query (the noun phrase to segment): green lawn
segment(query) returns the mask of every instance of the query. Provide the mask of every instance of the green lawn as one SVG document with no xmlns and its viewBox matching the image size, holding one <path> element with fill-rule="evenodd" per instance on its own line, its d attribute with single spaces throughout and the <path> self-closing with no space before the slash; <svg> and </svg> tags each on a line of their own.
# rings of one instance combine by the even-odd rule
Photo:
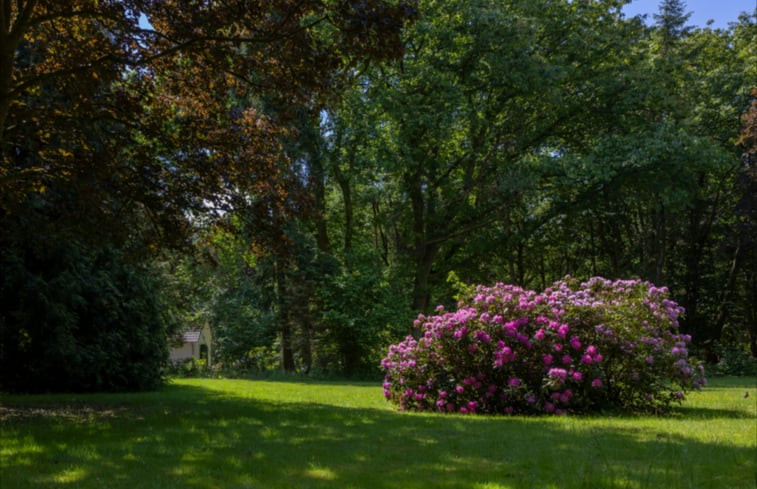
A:
<svg viewBox="0 0 757 489">
<path fill-rule="evenodd" d="M 400 413 L 384 402 L 380 387 L 371 384 L 214 380 L 175 380 L 161 392 L 105 395 L 4 396 L 0 404 L 1 489 L 48 487 L 93 488 L 463 488 L 485 489 L 564 488 L 754 488 L 757 471 L 757 390 L 751 378 L 715 379 L 704 391 L 694 394 L 674 415 L 663 418 L 640 416 L 546 417 L 477 417 Z"/>
</svg>

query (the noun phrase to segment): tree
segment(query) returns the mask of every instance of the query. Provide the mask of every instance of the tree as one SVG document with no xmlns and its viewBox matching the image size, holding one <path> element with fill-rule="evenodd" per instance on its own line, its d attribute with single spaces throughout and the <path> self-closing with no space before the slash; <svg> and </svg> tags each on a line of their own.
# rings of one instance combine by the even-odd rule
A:
<svg viewBox="0 0 757 489">
<path fill-rule="evenodd" d="M 549 167 L 561 160 L 566 172 L 553 181 L 557 193 L 551 207 L 559 220 L 549 222 L 550 237 L 564 246 L 565 253 L 548 252 L 555 245 L 538 240 L 535 247 L 548 257 L 564 256 L 558 263 L 567 263 L 562 272 L 584 276 L 596 274 L 615 276 L 637 276 L 669 285 L 676 298 L 687 310 L 681 326 L 692 334 L 698 347 L 711 348 L 714 342 L 730 337 L 728 330 L 743 331 L 742 309 L 734 304 L 742 249 L 735 210 L 739 192 L 735 191 L 741 152 L 734 144 L 739 116 L 745 106 L 747 94 L 755 74 L 747 39 L 753 39 L 754 25 L 746 16 L 729 30 L 697 29 L 674 41 L 664 58 L 660 53 L 660 25 L 651 30 L 644 62 L 636 66 L 635 78 L 639 83 L 628 112 L 619 114 L 618 123 L 606 132 L 598 132 L 586 149 L 548 160 Z"/>
<path fill-rule="evenodd" d="M 741 304 L 743 328 L 733 328 L 731 335 L 737 343 L 745 330 L 752 357 L 757 357 L 757 300 L 757 241 L 757 87 L 752 90 L 752 102 L 749 109 L 742 117 L 743 124 L 739 142 L 745 150 L 742 161 L 743 165 L 737 179 L 738 199 L 736 206 L 737 222 L 737 244 L 731 268 L 731 278 L 737 298 L 731 302 Z"/>
<path fill-rule="evenodd" d="M 119 1 L 80 0 L 66 5 L 51 1 L 3 1 L 2 76 L 0 80 L 0 148 L 2 159 L 0 182 L 4 206 L 20 201 L 57 181 L 73 184 L 87 178 L 93 203 L 111 199 L 115 189 L 131 207 L 144 209 L 158 229 L 165 225 L 164 237 L 189 229 L 181 224 L 186 212 L 204 213 L 211 202 L 216 207 L 243 200 L 238 194 L 257 194 L 261 225 L 277 225 L 264 219 L 273 207 L 285 205 L 285 186 L 271 183 L 286 177 L 286 161 L 281 158 L 279 138 L 292 128 L 286 107 L 323 100 L 345 80 L 344 70 L 364 59 L 387 59 L 401 54 L 399 35 L 405 21 L 414 14 L 411 4 L 391 4 L 378 0 L 359 2 L 251 2 L 241 0 L 203 5 L 181 0 L 171 2 L 139 0 Z M 137 25 L 139 15 L 146 15 L 155 29 L 145 30 Z M 103 228 L 106 216 L 98 216 L 96 228 Z"/>
<path fill-rule="evenodd" d="M 231 209 L 245 209 L 255 231 L 251 236 L 258 248 L 286 252 L 283 228 L 287 216 L 304 208 L 305 198 L 280 140 L 295 130 L 289 106 L 301 104 L 316 107 L 328 100 L 347 79 L 349 70 L 363 62 L 388 60 L 401 54 L 400 34 L 405 22 L 414 16 L 412 4 L 369 0 L 361 2 L 263 2 L 247 1 L 215 2 L 128 0 L 80 0 L 64 3 L 48 0 L 1 0 L 0 5 L 0 194 L 0 243 L 5 257 L 20 256 L 25 248 L 40 248 L 35 241 L 76 242 L 86 250 L 81 256 L 99 256 L 100 250 L 113 248 L 129 266 L 143 267 L 161 246 L 190 246 L 195 221 L 221 216 Z M 99 315 L 106 311 L 89 295 L 73 309 L 45 326 L 49 330 L 77 325 L 91 312 L 93 327 L 103 338 L 126 322 L 114 324 Z M 21 302 L 2 312 L 4 352 L 17 351 L 23 336 L 16 318 L 26 316 L 30 302 Z M 20 261 L 30 271 L 49 261 L 45 249 Z M 139 28 L 140 14 L 148 17 L 153 29 Z M 155 329 L 155 342 L 165 346 L 165 334 Z M 44 330 L 34 329 L 36 341 L 45 342 Z M 113 281 L 114 287 L 127 287 L 125 282 Z"/>
<path fill-rule="evenodd" d="M 688 34 L 692 28 L 686 24 L 692 13 L 690 12 L 686 13 L 686 2 L 679 0 L 662 0 L 659 6 L 659 13 L 654 15 L 661 37 L 661 47 L 664 54 L 676 42 Z"/>
<path fill-rule="evenodd" d="M 413 309 L 427 311 L 433 286 L 440 283 L 446 274 L 434 274 L 434 264 L 452 259 L 472 234 L 505 218 L 507 210 L 518 204 L 528 177 L 527 162 L 530 157 L 571 145 L 579 146 L 603 116 L 609 115 L 610 106 L 625 92 L 621 68 L 630 31 L 639 25 L 620 21 L 619 2 L 602 2 L 552 2 L 548 9 L 519 2 L 448 2 L 423 4 L 424 17 L 408 32 L 406 53 L 401 69 L 378 71 L 367 77 L 356 100 L 365 105 L 364 113 L 377 117 L 370 124 L 381 129 L 373 132 L 382 142 L 364 146 L 364 151 L 382 151 L 386 153 L 358 157 L 367 161 L 384 161 L 381 172 L 392 177 L 392 186 L 376 181 L 375 188 L 395 191 L 392 214 L 398 223 L 395 244 L 411 265 L 413 280 Z"/>
<path fill-rule="evenodd" d="M 169 312 L 171 308 L 164 295 L 159 275 L 143 265 L 133 263 L 123 252 L 112 247 L 95 248 L 79 240 L 68 239 L 63 241 L 48 241 L 23 249 L 4 249 L 0 263 L 0 367 L 2 373 L 1 390 L 18 392 L 123 391 L 155 389 L 163 380 L 168 352 L 167 338 L 177 329 L 175 319 Z"/>
</svg>

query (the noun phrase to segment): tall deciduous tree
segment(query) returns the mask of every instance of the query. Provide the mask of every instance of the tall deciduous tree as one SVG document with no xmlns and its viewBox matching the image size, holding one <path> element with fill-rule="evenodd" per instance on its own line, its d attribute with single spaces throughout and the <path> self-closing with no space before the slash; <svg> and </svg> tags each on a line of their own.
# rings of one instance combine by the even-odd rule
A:
<svg viewBox="0 0 757 489">
<path fill-rule="evenodd" d="M 193 220 L 244 207 L 255 232 L 251 235 L 256 245 L 273 250 L 284 241 L 282 229 L 287 215 L 303 208 L 297 177 L 280 141 L 295 130 L 289 107 L 297 105 L 317 106 L 335 95 L 347 78 L 347 70 L 364 62 L 391 59 L 402 54 L 401 29 L 415 13 L 412 3 L 367 0 L 359 2 L 306 0 L 301 2 L 236 0 L 221 2 L 126 0 L 1 0 L 0 7 L 0 244 L 8 267 L 17 262 L 28 268 L 49 260 L 55 249 L 39 245 L 71 239 L 98 257 L 101 249 L 127 250 L 118 257 L 137 263 L 163 244 L 187 244 Z M 23 320 L 30 303 L 23 301 L 0 317 L 4 340 L 17 342 L 9 347 L 23 352 Z M 87 311 L 97 316 L 105 310 L 90 298 L 71 300 L 79 307 L 57 325 L 65 329 L 78 323 Z M 90 322 L 107 334 L 112 325 L 98 316 Z M 153 27 L 143 30 L 138 22 L 144 14 Z M 10 368 L 10 357 L 2 357 L 3 368 Z M 34 341 L 46 341 L 42 328 Z M 114 280 L 115 287 L 128 282 Z"/>
<path fill-rule="evenodd" d="M 551 2 L 548 7 L 520 2 L 424 2 L 424 16 L 408 33 L 406 54 L 401 69 L 375 73 L 364 88 L 368 114 L 379 114 L 373 124 L 381 128 L 382 146 L 388 149 L 382 172 L 393 176 L 398 190 L 395 213 L 401 216 L 396 244 L 411 258 L 414 284 L 413 309 L 427 311 L 433 282 L 439 283 L 445 274 L 434 275 L 434 267 L 440 259 L 449 260 L 473 232 L 506 218 L 506 211 L 518 202 L 527 178 L 524 163 L 529 157 L 554 150 L 563 144 L 580 146 L 589 133 L 596 130 L 595 123 L 604 124 L 613 107 L 627 89 L 622 68 L 634 24 L 622 22 L 619 15 L 620 2 Z"/>
<path fill-rule="evenodd" d="M 400 34 L 404 23 L 415 14 L 411 4 L 373 0 L 361 2 L 259 2 L 244 0 L 226 2 L 78 0 L 66 3 L 42 0 L 2 1 L 0 104 L 0 183 L 4 206 L 50 186 L 54 181 L 75 182 L 85 180 L 95 202 L 112 199 L 114 187 L 133 208 L 138 204 L 159 224 L 181 221 L 187 209 L 201 213 L 210 203 L 226 203 L 235 193 L 248 192 L 261 196 L 257 208 L 261 217 L 286 202 L 286 185 L 273 183 L 286 174 L 286 164 L 277 140 L 291 128 L 287 108 L 326 99 L 345 80 L 345 70 L 365 59 L 385 60 L 401 54 Z M 139 28 L 139 15 L 148 17 L 154 29 Z M 179 232 L 178 224 L 168 228 Z"/>
</svg>

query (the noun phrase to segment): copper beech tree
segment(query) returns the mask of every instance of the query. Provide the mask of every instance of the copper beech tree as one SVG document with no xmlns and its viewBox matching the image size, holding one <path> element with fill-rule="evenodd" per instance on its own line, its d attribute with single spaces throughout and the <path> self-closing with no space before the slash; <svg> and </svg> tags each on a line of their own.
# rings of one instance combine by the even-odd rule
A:
<svg viewBox="0 0 757 489">
<path fill-rule="evenodd" d="M 126 216 L 135 216 L 151 234 L 150 241 L 182 239 L 188 214 L 245 204 L 260 229 L 260 245 L 281 242 L 277 228 L 287 212 L 303 204 L 292 195 L 297 185 L 279 141 L 293 130 L 291 110 L 301 106 L 317 112 L 362 63 L 399 58 L 402 53 L 401 33 L 404 25 L 417 14 L 412 1 L 233 0 L 219 1 L 177 0 L 0 0 L 0 189 L 2 214 L 11 215 L 30 198 L 49 195 L 51 189 L 69 188 L 75 196 L 67 217 L 90 232 L 121 233 Z"/>
<path fill-rule="evenodd" d="M 189 245 L 194 223 L 211 216 L 242 215 L 254 246 L 285 260 L 290 250 L 282 228 L 287 219 L 308 206 L 303 188 L 307 175 L 299 174 L 285 144 L 297 137 L 297 113 L 317 114 L 366 63 L 401 58 L 403 28 L 416 14 L 413 0 L 0 0 L 0 380 L 0 390 L 88 390 L 149 388 L 159 382 L 172 320 L 146 262 L 156 249 Z M 281 327 L 283 368 L 293 368 L 289 329 Z M 112 348 L 129 336 L 130 351 Z"/>
</svg>

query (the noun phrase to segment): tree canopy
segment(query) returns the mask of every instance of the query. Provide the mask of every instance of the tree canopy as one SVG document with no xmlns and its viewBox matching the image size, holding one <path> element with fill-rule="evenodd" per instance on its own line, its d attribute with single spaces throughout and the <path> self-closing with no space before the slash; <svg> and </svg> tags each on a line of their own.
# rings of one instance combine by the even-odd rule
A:
<svg viewBox="0 0 757 489">
<path fill-rule="evenodd" d="M 119 262 L 144 263 L 165 247 L 186 248 L 195 238 L 195 225 L 205 219 L 214 220 L 232 210 L 244 213 L 257 232 L 249 235 L 257 248 L 279 252 L 287 242 L 282 231 L 288 217 L 307 208 L 307 197 L 301 190 L 300 177 L 281 144 L 297 130 L 292 109 L 301 105 L 316 110 L 349 81 L 351 70 L 402 55 L 401 31 L 416 14 L 412 3 L 371 0 L 360 2 L 259 2 L 242 0 L 229 2 L 85 0 L 66 2 L 35 0 L 3 0 L 0 6 L 0 208 L 1 244 L 6 265 L 32 271 L 41 267 L 46 281 L 64 280 L 73 297 L 55 306 L 48 289 L 35 290 L 49 306 L 63 310 L 68 320 L 53 314 L 40 324 L 27 320 L 32 301 L 10 302 L 3 312 L 3 369 L 17 368 L 19 358 L 31 363 L 44 349 L 56 348 L 56 336 L 45 335 L 56 328 L 73 329 L 72 341 L 83 340 L 76 330 L 91 313 L 93 327 L 105 336 L 112 328 L 90 297 L 73 299 L 75 282 L 88 279 L 80 274 L 65 275 L 74 264 L 51 267 L 59 258 L 58 242 L 74 242 L 98 256 L 98 250 L 116 246 Z M 102 281 L 102 287 L 122 289 L 126 283 Z M 166 345 L 165 332 L 153 335 L 156 343 Z M 57 388 L 53 380 L 33 388 Z M 140 17 L 149 20 L 150 28 L 140 26 Z M 152 295 L 147 287 L 133 293 Z"/>
<path fill-rule="evenodd" d="M 75 0 L 0 0 L 0 239 L 3 300 L 0 362 L 4 371 L 53 351 L 47 370 L 70 357 L 76 371 L 114 372 L 110 378 L 75 377 L 66 389 L 137 388 L 160 381 L 146 374 L 163 366 L 168 337 L 189 324 L 209 323 L 217 339 L 219 367 L 269 368 L 376 376 L 384 346 L 416 331 L 412 316 L 453 300 L 468 284 L 504 282 L 539 290 L 564 277 L 638 278 L 670 287 L 671 297 L 687 309 L 680 326 L 700 352 L 715 362 L 726 347 L 757 354 L 754 196 L 756 16 L 745 13 L 727 29 L 692 28 L 684 2 L 664 0 L 652 26 L 622 14 L 623 1 L 290 0 Z M 143 348 L 145 370 L 103 369 L 103 359 L 136 358 L 106 353 L 130 333 L 157 341 L 155 349 Z M 18 378 L 0 387 L 50 389 L 53 384 Z"/>
</svg>

